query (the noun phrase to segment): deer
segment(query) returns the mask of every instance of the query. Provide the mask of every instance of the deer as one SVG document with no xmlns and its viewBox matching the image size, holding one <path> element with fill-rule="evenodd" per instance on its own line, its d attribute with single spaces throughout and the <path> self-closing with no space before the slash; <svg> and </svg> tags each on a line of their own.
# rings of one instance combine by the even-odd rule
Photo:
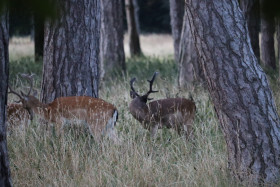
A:
<svg viewBox="0 0 280 187">
<path fill-rule="evenodd" d="M 133 85 L 137 78 L 132 78 L 130 81 L 130 89 L 131 87 L 130 95 L 132 100 L 129 106 L 129 110 L 133 117 L 141 123 L 144 128 L 149 130 L 152 138 L 155 138 L 158 129 L 165 127 L 175 129 L 180 136 L 184 135 L 187 141 L 192 132 L 192 125 L 195 117 L 196 107 L 194 102 L 192 99 L 180 98 L 169 98 L 157 100 L 147 103 L 148 101 L 154 99 L 149 97 L 150 94 L 158 92 L 152 89 L 153 83 L 158 73 L 159 72 L 155 72 L 151 80 L 147 80 L 149 83 L 149 89 L 147 93 L 143 95 L 139 95 L 135 90 Z"/>
<path fill-rule="evenodd" d="M 55 128 L 62 132 L 64 124 L 71 122 L 76 122 L 84 124 L 88 127 L 90 133 L 96 140 L 100 140 L 101 137 L 108 136 L 108 138 L 114 141 L 114 143 L 120 143 L 116 132 L 115 127 L 118 117 L 118 112 L 116 108 L 113 104 L 109 103 L 102 99 L 88 96 L 76 96 L 58 97 L 53 101 L 49 103 L 45 104 L 41 102 L 34 96 L 30 94 L 33 87 L 33 76 L 31 75 L 22 74 L 21 77 L 26 78 L 30 83 L 30 88 L 27 94 L 23 93 L 22 91 L 19 93 L 15 91 L 9 86 L 9 93 L 15 94 L 20 100 L 16 102 L 21 102 L 23 107 L 28 113 L 30 117 L 30 120 L 33 120 L 35 115 L 39 116 L 41 118 L 47 122 L 54 124 Z"/>
<path fill-rule="evenodd" d="M 8 131 L 11 131 L 16 127 L 20 125 L 23 127 L 27 126 L 30 122 L 30 118 L 29 114 L 27 110 L 23 108 L 22 104 L 21 104 L 12 103 L 7 105 L 7 127 Z"/>
</svg>

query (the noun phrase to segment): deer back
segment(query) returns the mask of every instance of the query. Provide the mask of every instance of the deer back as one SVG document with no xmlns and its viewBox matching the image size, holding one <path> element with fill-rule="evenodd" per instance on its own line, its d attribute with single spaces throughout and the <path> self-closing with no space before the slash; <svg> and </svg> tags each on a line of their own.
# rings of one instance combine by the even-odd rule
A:
<svg viewBox="0 0 280 187">
<path fill-rule="evenodd" d="M 113 115 L 116 110 L 115 106 L 101 99 L 85 96 L 71 96 L 69 97 L 61 97 L 56 99 L 51 103 L 49 103 L 47 107 L 47 111 L 45 118 L 51 119 L 50 121 L 58 123 L 63 123 L 63 120 L 67 119 L 68 120 L 80 120 L 84 121 L 90 125 L 93 131 L 99 131 L 104 128 L 108 121 Z"/>
<path fill-rule="evenodd" d="M 162 123 L 166 125 L 168 126 L 166 127 L 171 127 L 170 124 L 166 124 L 169 123 L 183 123 L 181 124 L 187 123 L 194 118 L 195 114 L 196 106 L 195 108 L 195 103 L 191 100 L 183 98 L 166 98 L 168 99 L 164 99 L 153 101 L 148 104 L 150 120 L 151 122 Z"/>
</svg>

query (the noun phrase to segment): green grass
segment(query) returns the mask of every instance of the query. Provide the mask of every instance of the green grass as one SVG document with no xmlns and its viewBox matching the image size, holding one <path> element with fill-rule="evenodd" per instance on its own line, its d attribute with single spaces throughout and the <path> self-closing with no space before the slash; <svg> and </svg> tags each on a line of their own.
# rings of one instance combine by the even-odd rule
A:
<svg viewBox="0 0 280 187">
<path fill-rule="evenodd" d="M 8 145 L 11 169 L 14 186 L 204 186 L 238 186 L 242 185 L 233 180 L 227 171 L 227 158 L 226 145 L 217 120 L 215 112 L 207 91 L 198 86 L 193 90 L 178 90 L 177 83 L 177 67 L 171 58 L 140 57 L 127 59 L 127 72 L 125 76 L 119 75 L 116 79 L 108 80 L 100 91 L 100 97 L 112 103 L 119 109 L 119 119 L 117 125 L 118 134 L 123 140 L 121 145 L 113 145 L 108 141 L 96 142 L 80 127 L 72 127 L 65 129 L 65 136 L 59 136 L 51 130 L 47 131 L 44 126 L 37 121 L 32 122 L 27 128 L 16 128 L 8 137 Z M 130 87 L 129 82 L 130 78 L 137 77 L 135 88 L 141 93 L 146 92 L 149 86 L 146 80 L 151 78 L 154 71 L 160 72 L 153 86 L 160 92 L 152 95 L 156 99 L 178 95 L 186 97 L 191 93 L 196 103 L 197 111 L 194 126 L 194 137 L 187 144 L 183 137 L 179 137 L 175 131 L 166 129 L 159 130 L 156 140 L 152 140 L 148 131 L 143 128 L 129 113 L 128 107 L 131 100 L 129 96 Z M 10 62 L 10 72 L 12 83 L 17 87 L 16 77 L 17 73 L 26 73 L 33 72 L 37 74 L 36 79 L 38 90 L 40 85 L 40 76 L 42 64 L 23 59 L 19 61 Z M 20 67 L 24 64 L 24 69 Z"/>
</svg>

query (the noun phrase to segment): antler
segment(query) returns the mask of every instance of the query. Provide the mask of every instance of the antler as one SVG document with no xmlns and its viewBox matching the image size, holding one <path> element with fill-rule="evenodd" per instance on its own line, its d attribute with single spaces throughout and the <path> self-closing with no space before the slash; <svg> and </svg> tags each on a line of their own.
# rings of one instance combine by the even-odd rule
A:
<svg viewBox="0 0 280 187">
<path fill-rule="evenodd" d="M 35 74 L 29 74 L 31 75 L 25 74 L 20 74 L 21 77 L 24 78 L 28 79 L 30 83 L 30 88 L 27 94 L 25 94 L 21 93 L 24 95 L 29 96 L 33 88 L 33 78 Z"/>
<path fill-rule="evenodd" d="M 150 83 L 150 87 L 149 91 L 144 95 L 148 96 L 149 94 L 158 92 L 159 91 L 152 90 L 152 86 L 155 79 L 158 73 L 159 72 L 155 72 L 153 75 L 152 79 L 150 80 L 146 80 Z M 148 100 L 152 100 L 154 98 L 147 98 Z"/>
<path fill-rule="evenodd" d="M 139 95 L 135 90 L 133 86 L 133 85 L 136 80 L 135 76 L 134 79 L 133 77 L 130 81 L 131 93 L 131 95 L 133 99 L 133 95 L 140 97 L 139 96 Z"/>
<path fill-rule="evenodd" d="M 155 72 L 153 75 L 152 79 L 150 80 L 146 80 L 150 83 L 150 87 L 149 90 L 145 95 L 141 96 L 142 99 L 143 97 L 143 101 L 144 99 L 146 103 L 147 101 L 148 100 L 152 100 L 152 98 L 148 98 L 149 94 L 159 92 L 154 90 L 153 91 L 152 86 L 154 81 L 158 73 L 159 72 Z M 135 98 L 135 96 L 140 97 L 139 94 L 136 92 L 133 86 L 133 85 L 136 80 L 136 78 L 132 78 L 130 81 L 130 84 L 131 90 L 130 94 L 132 98 Z"/>
<path fill-rule="evenodd" d="M 18 93 L 12 89 L 10 85 L 8 85 L 9 91 L 8 93 L 11 93 L 16 95 L 21 99 L 19 101 L 15 101 L 18 103 L 22 100 L 24 100 L 22 96 L 20 96 L 22 95 Z"/>
</svg>

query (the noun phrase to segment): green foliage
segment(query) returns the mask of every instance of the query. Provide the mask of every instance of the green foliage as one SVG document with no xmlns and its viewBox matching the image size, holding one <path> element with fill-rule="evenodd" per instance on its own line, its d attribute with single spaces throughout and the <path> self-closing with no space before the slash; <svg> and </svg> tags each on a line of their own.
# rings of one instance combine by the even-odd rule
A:
<svg viewBox="0 0 280 187">
<path fill-rule="evenodd" d="M 139 8 L 139 16 L 140 26 L 141 32 L 149 32 L 164 33 L 171 32 L 170 22 L 169 1 L 170 0 L 138 0 Z"/>
<path fill-rule="evenodd" d="M 19 74 L 22 73 L 26 73 L 30 74 L 33 73 L 38 76 L 40 77 L 42 74 L 42 69 L 43 65 L 42 61 L 35 62 L 33 57 L 26 57 L 18 60 L 10 61 L 9 66 L 9 82 L 13 84 L 14 84 L 17 79 Z"/>
<path fill-rule="evenodd" d="M 1 14 L 4 7 L 8 7 L 11 10 L 18 10 L 20 11 L 27 10 L 37 15 L 38 16 L 46 18 L 55 18 L 56 16 L 57 6 L 56 1 L 50 0 L 39 1 L 37 0 L 24 0 L 26 1 L 20 0 L 1 0 L 0 3 L 0 14 Z"/>
<path fill-rule="evenodd" d="M 128 58 L 126 62 L 127 64 L 127 69 L 128 75 L 135 76 L 137 75 L 137 78 L 140 79 L 144 80 L 151 77 L 155 71 L 161 72 L 159 73 L 163 75 L 164 75 L 165 78 L 169 79 L 169 80 L 174 78 L 173 76 L 177 74 L 177 67 L 173 57 L 169 56 L 171 57 L 161 59 L 156 57 L 147 57 L 141 56 L 143 57 Z"/>
</svg>

